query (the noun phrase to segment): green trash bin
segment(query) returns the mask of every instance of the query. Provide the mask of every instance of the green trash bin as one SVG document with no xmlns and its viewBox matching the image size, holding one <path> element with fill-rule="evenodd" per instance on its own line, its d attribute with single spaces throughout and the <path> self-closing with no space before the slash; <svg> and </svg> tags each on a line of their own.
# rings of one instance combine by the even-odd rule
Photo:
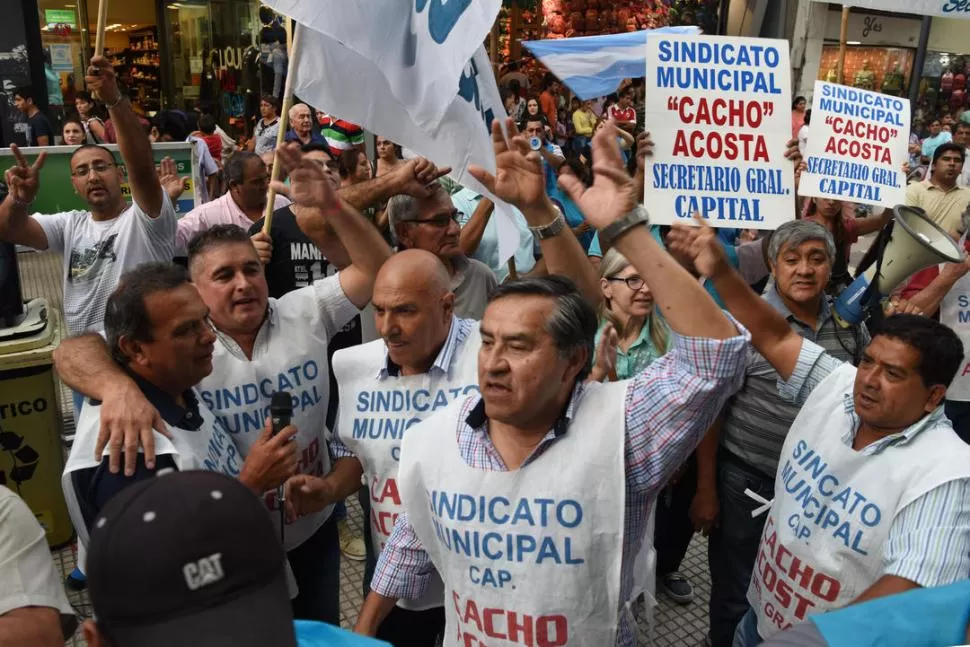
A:
<svg viewBox="0 0 970 647">
<path fill-rule="evenodd" d="M 61 488 L 61 476 L 64 466 L 64 456 L 60 436 L 62 421 L 58 384 L 53 370 L 52 355 L 61 338 L 58 311 L 48 309 L 46 299 L 34 299 L 26 304 L 26 317 L 20 325 L 10 328 L 0 328 L 0 483 L 18 493 L 26 502 L 44 528 L 50 547 L 59 547 L 71 542 L 74 533 Z"/>
</svg>

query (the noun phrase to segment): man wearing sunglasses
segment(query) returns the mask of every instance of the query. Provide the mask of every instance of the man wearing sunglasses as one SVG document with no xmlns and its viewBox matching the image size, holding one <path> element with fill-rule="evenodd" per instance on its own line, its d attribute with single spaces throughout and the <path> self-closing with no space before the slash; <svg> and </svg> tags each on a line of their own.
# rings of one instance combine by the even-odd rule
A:
<svg viewBox="0 0 970 647">
<path fill-rule="evenodd" d="M 455 315 L 461 318 L 481 320 L 489 294 L 498 284 L 488 265 L 464 255 L 460 246 L 461 227 L 458 222 L 459 212 L 455 209 L 450 197 L 440 185 L 429 186 L 428 194 L 420 198 L 408 195 L 397 195 L 388 202 L 387 211 L 390 226 L 401 248 L 420 249 L 430 252 L 439 258 L 448 270 L 451 281 L 450 289 L 455 295 Z"/>
</svg>

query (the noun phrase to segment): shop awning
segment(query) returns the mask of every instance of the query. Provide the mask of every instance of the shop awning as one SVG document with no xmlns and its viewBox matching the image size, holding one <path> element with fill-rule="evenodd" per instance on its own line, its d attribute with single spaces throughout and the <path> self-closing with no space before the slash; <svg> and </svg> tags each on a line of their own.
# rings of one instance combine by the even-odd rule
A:
<svg viewBox="0 0 970 647">
<path fill-rule="evenodd" d="M 646 43 L 649 33 L 699 34 L 701 30 L 695 26 L 677 26 L 615 34 L 522 42 L 528 49 L 580 99 L 590 99 L 614 93 L 623 79 L 644 77 L 646 73 L 645 63 Z"/>
</svg>

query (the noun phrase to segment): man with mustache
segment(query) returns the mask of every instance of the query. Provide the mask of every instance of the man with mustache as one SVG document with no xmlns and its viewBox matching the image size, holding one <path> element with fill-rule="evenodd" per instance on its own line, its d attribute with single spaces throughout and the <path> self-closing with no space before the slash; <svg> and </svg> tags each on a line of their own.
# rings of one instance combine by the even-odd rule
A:
<svg viewBox="0 0 970 647">
<path fill-rule="evenodd" d="M 73 154 L 70 162 L 73 190 L 88 204 L 88 211 L 76 210 L 47 215 L 31 213 L 31 204 L 39 191 L 39 175 L 47 153 L 41 153 L 30 166 L 15 146 L 10 146 L 18 163 L 4 174 L 9 194 L 0 206 L 0 239 L 40 250 L 51 250 L 64 255 L 64 313 L 69 333 L 73 335 L 101 328 L 107 300 L 125 271 L 145 261 L 169 261 L 173 257 L 177 216 L 158 181 L 150 143 L 127 98 L 119 91 L 111 63 L 101 56 L 91 59 L 86 84 L 106 104 L 117 133 L 117 141 L 127 172 L 127 181 L 131 188 L 132 204 L 127 204 L 121 188 L 126 176 L 112 153 L 99 145 L 81 145 Z"/>
<path fill-rule="evenodd" d="M 263 432 L 244 461 L 234 440 L 201 401 L 196 386 L 212 373 L 215 334 L 207 320 L 208 309 L 184 269 L 171 263 L 144 263 L 124 275 L 106 305 L 105 334 L 116 368 L 130 378 L 167 424 L 167 437 L 156 436 L 157 467 L 163 468 L 217 471 L 238 479 L 259 494 L 281 483 L 295 471 L 297 461 L 296 444 L 289 442 L 297 430 L 290 426 L 271 438 L 272 426 L 266 418 Z M 111 473 L 108 457 L 95 453 L 102 403 L 94 401 L 85 406 L 78 422 L 76 437 L 61 481 L 71 517 L 83 545 L 87 545 L 88 533 L 102 507 L 122 490 L 139 481 L 155 477 L 156 471 L 147 469 L 143 454 L 139 454 L 131 476 Z"/>
<path fill-rule="evenodd" d="M 745 383 L 729 402 L 697 451 L 697 488 L 690 510 L 695 529 L 710 537 L 708 548 L 712 579 L 710 607 L 711 635 L 713 647 L 730 647 L 737 624 L 748 608 L 746 597 L 765 517 L 752 517 L 750 513 L 761 505 L 743 493 L 747 488 L 769 500 L 772 496 L 782 445 L 800 407 L 781 398 L 776 389 L 778 373 L 759 353 L 751 348 Z M 763 299 L 782 315 L 797 334 L 816 343 L 837 359 L 854 363 L 870 338 L 864 325 L 844 329 L 833 319 L 832 300 L 825 292 L 837 253 L 831 235 L 819 224 L 805 220 L 785 223 L 773 233 L 767 250 L 774 281 Z"/>
<path fill-rule="evenodd" d="M 188 267 L 217 334 L 212 373 L 199 384 L 200 397 L 234 438 L 244 456 L 253 450 L 263 431 L 262 424 L 274 392 L 289 392 L 293 400 L 293 424 L 299 430 L 294 438 L 299 454 L 298 473 L 324 476 L 342 490 L 349 483 L 359 488 L 361 471 L 355 461 L 330 460 L 326 422 L 329 397 L 328 345 L 335 334 L 370 301 L 375 275 L 391 252 L 378 233 L 360 214 L 341 201 L 316 162 L 303 158 L 296 144 L 278 149 L 279 160 L 290 174 L 292 199 L 301 208 L 296 216 L 302 229 L 315 241 L 323 229 L 331 228 L 348 252 L 351 264 L 335 275 L 276 299 L 269 298 L 263 267 L 246 231 L 234 225 L 218 225 L 200 234 L 188 244 Z M 286 524 L 284 543 L 300 594 L 293 601 L 295 617 L 339 624 L 339 549 L 336 522 L 331 518 L 332 505 Z M 100 400 L 135 402 L 134 410 L 152 409 L 127 377 L 112 368 L 100 338 L 87 336 L 64 343 L 56 359 L 61 378 L 76 388 Z M 278 504 L 274 490 L 263 495 L 275 523 L 279 523 Z M 125 470 L 131 469 L 138 438 L 134 436 L 126 446 Z M 119 461 L 115 458 L 110 467 L 117 469 Z"/>
<path fill-rule="evenodd" d="M 858 368 L 837 359 L 819 345 L 792 330 L 791 323 L 755 294 L 728 264 L 713 230 L 702 223 L 702 227 L 675 225 L 667 239 L 672 248 L 691 257 L 701 274 L 710 277 L 730 312 L 751 331 L 751 343 L 779 374 L 778 393 L 801 408 L 784 440 L 778 461 L 773 501 L 762 506 L 767 515 L 747 596 L 751 606 L 737 627 L 733 643 L 737 647 L 755 645 L 816 614 L 921 587 L 935 587 L 966 579 L 970 568 L 970 448 L 959 439 L 943 412 L 943 400 L 963 358 L 963 345 L 952 329 L 920 316 L 901 314 L 886 318 L 862 353 Z"/>
</svg>

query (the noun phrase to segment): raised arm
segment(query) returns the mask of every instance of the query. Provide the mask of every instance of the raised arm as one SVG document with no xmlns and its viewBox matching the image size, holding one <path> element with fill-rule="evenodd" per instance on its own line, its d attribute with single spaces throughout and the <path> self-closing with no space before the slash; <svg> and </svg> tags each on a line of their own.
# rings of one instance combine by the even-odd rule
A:
<svg viewBox="0 0 970 647">
<path fill-rule="evenodd" d="M 135 472 L 139 442 L 144 449 L 146 466 L 153 470 L 155 463 L 155 450 L 152 429 L 168 435 L 167 428 L 158 411 L 150 404 L 134 381 L 111 357 L 107 345 L 102 337 L 96 334 L 88 333 L 62 341 L 53 354 L 54 364 L 59 376 L 69 387 L 91 398 L 102 402 L 99 435 L 94 456 L 100 461 L 105 446 L 111 447 L 109 466 L 111 473 L 118 473 L 122 463 L 121 456 L 123 448 L 125 473 L 130 476 Z"/>
<path fill-rule="evenodd" d="M 296 214 L 297 221 L 302 230 L 319 246 L 327 246 L 326 234 L 327 224 L 331 227 L 350 257 L 351 264 L 340 272 L 341 287 L 349 300 L 358 308 L 363 308 L 370 301 L 377 272 L 392 252 L 377 230 L 359 212 L 340 197 L 327 180 L 323 169 L 311 160 L 304 160 L 297 144 L 289 144 L 277 150 L 278 159 L 287 171 L 290 179 L 291 197 L 300 208 Z"/>
<path fill-rule="evenodd" d="M 793 373 L 801 350 L 802 338 L 790 328 L 788 322 L 769 304 L 757 295 L 730 265 L 713 229 L 696 217 L 699 227 L 680 224 L 674 225 L 667 239 L 670 249 L 692 259 L 698 271 L 712 280 L 716 289 L 732 315 L 750 331 L 752 344 L 776 370 L 783 380 L 787 381 Z M 654 282 L 647 281 L 653 288 Z"/>
<path fill-rule="evenodd" d="M 651 289 L 656 303 L 671 329 L 683 336 L 717 339 L 727 339 L 738 335 L 737 329 L 709 296 L 699 282 L 670 255 L 654 238 L 646 226 L 634 226 L 624 230 L 614 238 L 613 245 L 628 259 Z M 603 230 L 633 210 L 638 202 L 633 180 L 626 171 L 616 140 L 615 126 L 609 124 L 596 134 L 592 143 L 594 184 L 587 189 L 578 178 L 565 177 L 559 182 L 583 212 L 588 221 L 599 229 L 603 239 Z"/>
<path fill-rule="evenodd" d="M 937 312 L 943 299 L 951 289 L 956 282 L 970 271 L 970 255 L 960 263 L 947 263 L 936 277 L 923 289 L 908 299 L 909 303 L 918 310 L 931 316 Z"/>
<path fill-rule="evenodd" d="M 155 168 L 151 144 L 129 102 L 118 89 L 114 70 L 110 62 L 102 56 L 93 57 L 85 79 L 88 86 L 106 105 L 115 130 L 117 142 L 122 158 L 126 165 L 128 181 L 132 194 L 133 201 L 151 218 L 157 218 L 166 202 Z"/>
<path fill-rule="evenodd" d="M 494 203 L 487 198 L 482 197 L 479 201 L 471 217 L 461 229 L 459 242 L 459 246 L 463 254 L 467 256 L 472 256 L 480 244 L 487 225 L 494 210 Z"/>
<path fill-rule="evenodd" d="M 426 186 L 452 171 L 450 167 L 439 168 L 427 159 L 415 158 L 397 166 L 394 170 L 382 176 L 357 184 L 339 189 L 340 197 L 356 209 L 361 210 L 384 203 L 396 194 L 408 194 L 420 199 L 430 195 Z"/>
<path fill-rule="evenodd" d="M 539 153 L 531 150 L 525 137 L 521 136 L 513 120 L 509 118 L 506 122 L 509 140 L 505 139 L 499 121 L 495 120 L 492 125 L 493 146 L 496 154 L 496 174 L 492 175 L 482 168 L 473 166 L 468 171 L 495 196 L 519 208 L 530 227 L 544 227 L 552 224 L 558 219 L 564 219 L 560 233 L 539 240 L 548 273 L 564 275 L 573 280 L 586 298 L 593 304 L 598 304 L 602 297 L 598 278 L 588 262 L 585 252 L 565 222 L 564 217 L 546 195 L 545 182 Z"/>
<path fill-rule="evenodd" d="M 46 233 L 39 223 L 30 216 L 29 209 L 39 190 L 39 174 L 48 153 L 41 152 L 31 166 L 15 144 L 10 147 L 15 159 L 15 165 L 5 171 L 4 180 L 9 193 L 0 205 L 0 240 L 27 246 L 39 250 L 46 250 L 49 245 Z"/>
</svg>

